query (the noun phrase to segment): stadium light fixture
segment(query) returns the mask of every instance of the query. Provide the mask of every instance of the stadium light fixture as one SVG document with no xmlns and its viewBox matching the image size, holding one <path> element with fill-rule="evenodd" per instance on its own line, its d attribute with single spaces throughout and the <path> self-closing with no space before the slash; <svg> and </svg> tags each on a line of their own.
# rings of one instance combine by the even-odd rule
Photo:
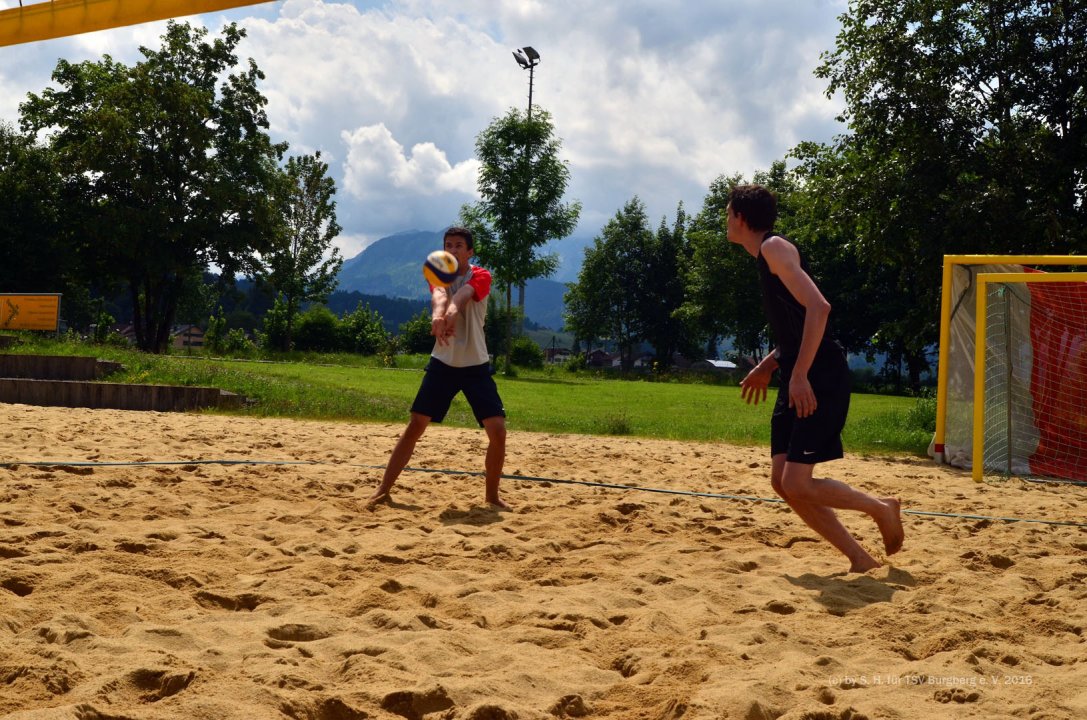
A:
<svg viewBox="0 0 1087 720">
<path fill-rule="evenodd" d="M 532 99 L 534 79 L 534 68 L 540 61 L 540 55 L 530 45 L 513 51 L 513 56 L 522 69 L 528 69 L 530 77 L 529 82 L 529 96 L 527 117 L 531 120 Z"/>
</svg>

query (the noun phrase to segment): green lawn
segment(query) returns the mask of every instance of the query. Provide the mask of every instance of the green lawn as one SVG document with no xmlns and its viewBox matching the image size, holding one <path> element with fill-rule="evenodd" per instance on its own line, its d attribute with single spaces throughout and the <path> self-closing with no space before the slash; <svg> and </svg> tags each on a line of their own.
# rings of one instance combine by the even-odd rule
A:
<svg viewBox="0 0 1087 720">
<path fill-rule="evenodd" d="M 770 405 L 749 406 L 741 399 L 738 387 L 704 384 L 607 379 L 557 368 L 540 371 L 519 370 L 517 377 L 495 376 L 507 410 L 509 430 L 606 435 L 621 435 L 753 445 L 768 445 Z M 151 356 L 117 348 L 54 344 L 31 349 L 42 354 L 92 354 L 124 363 L 126 370 L 108 381 L 212 386 L 245 395 L 252 402 L 243 409 L 229 412 L 256 416 L 361 421 L 406 422 L 410 403 L 419 386 L 426 357 L 399 357 L 396 368 L 379 368 L 377 359 L 348 356 L 307 358 L 291 362 L 232 361 L 174 356 Z M 923 454 L 932 435 L 915 418 L 918 399 L 854 393 L 843 441 L 850 452 Z M 451 425 L 472 427 L 476 424 L 462 396 L 458 396 L 445 422 Z"/>
</svg>

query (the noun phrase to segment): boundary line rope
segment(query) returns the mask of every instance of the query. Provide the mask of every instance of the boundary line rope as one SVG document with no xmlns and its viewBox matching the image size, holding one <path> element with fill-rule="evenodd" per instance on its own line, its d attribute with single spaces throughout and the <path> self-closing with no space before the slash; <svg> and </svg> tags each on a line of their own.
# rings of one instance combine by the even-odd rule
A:
<svg viewBox="0 0 1087 720">
<path fill-rule="evenodd" d="M 317 461 L 215 459 L 207 460 L 141 461 L 106 461 L 102 462 L 86 461 L 0 461 L 0 467 L 10 467 L 22 465 L 37 467 L 124 467 L 194 465 L 331 465 L 338 464 Z M 784 500 L 775 498 L 636 486 L 591 481 L 504 474 L 501 479 L 533 482 L 575 485 L 715 499 L 736 500 L 782 504 Z M 1087 527 L 1087 522 L 1064 521 L 995 516 L 903 509 L 902 514 L 927 517 L 1007 522 L 1008 523 L 1021 522 L 1056 526 Z M 423 468 L 407 466 L 403 471 L 414 472 L 424 472 L 451 475 L 484 476 L 485 472 L 445 469 Z M 346 466 L 368 469 L 385 469 L 385 465 L 371 465 L 347 463 Z"/>
</svg>

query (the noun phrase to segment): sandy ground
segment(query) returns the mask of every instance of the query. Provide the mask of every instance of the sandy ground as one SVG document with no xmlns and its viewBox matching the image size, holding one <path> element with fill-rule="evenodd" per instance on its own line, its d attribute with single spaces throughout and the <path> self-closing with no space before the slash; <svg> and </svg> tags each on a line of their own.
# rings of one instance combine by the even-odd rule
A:
<svg viewBox="0 0 1087 720">
<path fill-rule="evenodd" d="M 443 471 L 479 471 L 486 437 L 480 431 L 431 427 L 411 465 L 432 471 L 404 473 L 390 503 L 368 509 L 365 503 L 401 427 L 0 405 L 0 521 L 0 718 L 36 719 L 354 720 L 358 718 L 491 720 L 567 717 L 652 719 L 1087 718 L 1087 528 L 1057 522 L 1087 523 L 1087 489 L 1008 481 L 975 485 L 967 475 L 918 458 L 845 458 L 822 469 L 873 493 L 898 495 L 905 509 L 906 545 L 890 564 L 865 574 L 846 574 L 847 564 L 781 504 L 556 482 L 571 481 L 761 497 L 770 496 L 766 450 L 722 445 L 511 432 L 506 473 L 538 479 L 504 481 L 510 513 L 485 507 L 481 477 Z M 882 560 L 880 537 L 870 519 L 854 514 L 842 518 Z M 917 512 L 989 515 L 1049 522 L 1010 522 L 912 514 Z"/>
</svg>

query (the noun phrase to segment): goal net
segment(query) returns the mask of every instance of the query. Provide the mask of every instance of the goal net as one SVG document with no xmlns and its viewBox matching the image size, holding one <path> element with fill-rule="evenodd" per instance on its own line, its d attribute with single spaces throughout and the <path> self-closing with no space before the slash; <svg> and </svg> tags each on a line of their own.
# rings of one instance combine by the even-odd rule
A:
<svg viewBox="0 0 1087 720">
<path fill-rule="evenodd" d="M 935 457 L 956 466 L 970 469 L 979 481 L 985 473 L 1042 476 L 1087 482 L 1087 273 L 1042 273 L 1018 263 L 959 262 L 945 265 L 945 307 L 942 313 L 937 431 L 932 450 Z M 1086 258 L 1033 258 L 1036 264 L 1085 264 Z"/>
</svg>

